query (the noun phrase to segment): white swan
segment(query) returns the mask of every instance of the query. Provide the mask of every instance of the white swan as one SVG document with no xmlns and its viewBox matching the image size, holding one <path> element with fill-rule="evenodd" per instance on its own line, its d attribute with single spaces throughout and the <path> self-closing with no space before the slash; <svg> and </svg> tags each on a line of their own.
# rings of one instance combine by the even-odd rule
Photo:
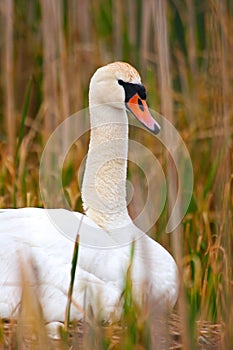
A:
<svg viewBox="0 0 233 350">
<path fill-rule="evenodd" d="M 82 189 L 82 198 L 86 215 L 75 213 L 60 209 L 47 210 L 37 208 L 5 209 L 0 210 L 0 317 L 13 317 L 17 316 L 21 293 L 20 263 L 28 261 L 34 272 L 30 282 L 35 288 L 43 309 L 44 318 L 48 321 L 63 321 L 67 299 L 73 248 L 73 241 L 60 233 L 62 230 L 75 238 L 81 219 L 80 232 L 81 242 L 76 275 L 73 294 L 74 305 L 71 311 L 71 319 L 83 319 L 83 309 L 87 309 L 91 305 L 95 316 L 105 320 L 111 320 L 112 314 L 119 302 L 124 287 L 126 272 L 129 265 L 132 243 L 135 239 L 135 249 L 133 259 L 132 272 L 133 294 L 140 303 L 145 295 L 156 305 L 173 306 L 177 300 L 178 286 L 177 267 L 172 257 L 163 247 L 143 233 L 134 225 L 128 214 L 126 203 L 126 184 L 128 133 L 128 122 L 126 109 L 130 110 L 146 127 L 156 133 L 160 128 L 150 114 L 145 101 L 146 95 L 138 72 L 127 63 L 117 62 L 98 69 L 91 79 L 89 95 L 91 126 L 91 136 Z M 88 246 L 85 242 L 93 244 Z"/>
</svg>

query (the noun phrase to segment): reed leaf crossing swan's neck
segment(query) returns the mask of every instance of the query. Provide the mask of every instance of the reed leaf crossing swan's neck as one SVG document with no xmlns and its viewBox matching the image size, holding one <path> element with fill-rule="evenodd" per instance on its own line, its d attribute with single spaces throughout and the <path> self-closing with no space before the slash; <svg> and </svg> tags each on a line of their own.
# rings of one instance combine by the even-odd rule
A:
<svg viewBox="0 0 233 350">
<path fill-rule="evenodd" d="M 100 226 L 108 230 L 127 225 L 131 220 L 128 214 L 127 208 L 126 197 L 127 158 L 128 152 L 128 118 L 125 110 L 121 108 L 116 108 L 106 105 L 90 108 L 91 129 L 90 140 L 82 188 L 82 193 L 83 205 L 87 215 L 92 219 Z"/>
</svg>

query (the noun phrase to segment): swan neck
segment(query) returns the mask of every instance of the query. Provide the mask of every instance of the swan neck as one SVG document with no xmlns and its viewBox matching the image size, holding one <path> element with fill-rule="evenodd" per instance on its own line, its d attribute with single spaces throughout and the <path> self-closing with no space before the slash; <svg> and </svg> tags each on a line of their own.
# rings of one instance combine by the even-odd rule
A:
<svg viewBox="0 0 233 350">
<path fill-rule="evenodd" d="M 113 108 L 103 105 L 90 110 L 91 126 L 90 141 L 85 170 L 82 189 L 82 196 L 84 209 L 87 215 L 100 226 L 108 230 L 127 225 L 131 221 L 127 212 L 126 194 L 127 160 L 128 152 L 128 120 L 126 111 L 122 109 Z"/>
</svg>

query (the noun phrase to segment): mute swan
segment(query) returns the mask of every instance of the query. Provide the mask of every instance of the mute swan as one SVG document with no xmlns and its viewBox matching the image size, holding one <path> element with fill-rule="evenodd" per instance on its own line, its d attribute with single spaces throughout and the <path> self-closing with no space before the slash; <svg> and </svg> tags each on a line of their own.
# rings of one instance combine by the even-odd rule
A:
<svg viewBox="0 0 233 350">
<path fill-rule="evenodd" d="M 91 305 L 95 316 L 105 320 L 111 320 L 112 314 L 119 302 L 124 287 L 126 272 L 129 265 L 132 243 L 135 239 L 132 273 L 133 292 L 136 299 L 142 301 L 142 288 L 153 304 L 174 306 L 177 298 L 178 286 L 177 267 L 172 257 L 163 247 L 143 233 L 134 225 L 128 213 L 126 203 L 126 183 L 128 140 L 128 127 L 127 110 L 131 112 L 144 126 L 155 133 L 159 132 L 159 126 L 151 116 L 145 101 L 146 93 L 138 72 L 127 63 L 117 62 L 99 68 L 90 81 L 89 100 L 91 127 L 91 134 L 82 189 L 83 204 L 86 215 L 75 213 L 62 209 L 52 209 L 48 210 L 36 208 L 0 209 L 0 317 L 16 317 L 20 301 L 21 289 L 20 264 L 24 261 L 28 261 L 35 272 L 29 282 L 32 287 L 34 286 L 42 306 L 44 319 L 49 322 L 56 321 L 63 321 L 67 299 L 73 248 L 73 241 L 61 233 L 60 224 L 65 233 L 69 232 L 69 236 L 75 237 L 81 220 L 80 229 L 81 244 L 79 249 L 78 264 L 74 285 L 73 298 L 75 304 L 71 310 L 71 319 L 83 319 L 83 311 Z M 86 236 L 93 245 L 85 244 Z M 59 225 L 54 225 L 58 220 Z"/>
</svg>

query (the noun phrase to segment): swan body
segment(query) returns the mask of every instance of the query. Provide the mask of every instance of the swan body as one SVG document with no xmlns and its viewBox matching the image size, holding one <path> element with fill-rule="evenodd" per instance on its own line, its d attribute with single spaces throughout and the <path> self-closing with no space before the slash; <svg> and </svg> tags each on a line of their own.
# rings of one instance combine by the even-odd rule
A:
<svg viewBox="0 0 233 350">
<path fill-rule="evenodd" d="M 0 209 L 0 318 L 16 317 L 19 309 L 22 285 L 21 271 L 22 261 L 25 266 L 29 265 L 33 273 L 28 275 L 29 286 L 35 290 L 43 309 L 43 316 L 48 322 L 64 320 L 70 277 L 71 264 L 74 242 L 77 232 L 80 234 L 80 243 L 77 268 L 73 291 L 73 304 L 71 310 L 71 319 L 81 319 L 86 317 L 86 311 L 91 307 L 95 317 L 105 321 L 121 317 L 121 296 L 124 289 L 126 274 L 129 265 L 133 241 L 134 249 L 131 274 L 134 298 L 141 304 L 146 297 L 155 305 L 165 307 L 174 305 L 177 299 L 178 287 L 177 267 L 171 255 L 159 244 L 153 240 L 136 227 L 128 214 L 126 202 L 126 188 L 128 137 L 128 122 L 126 109 L 130 110 L 144 125 L 155 133 L 159 131 L 159 127 L 149 113 L 145 100 L 146 95 L 138 72 L 127 63 L 117 62 L 98 69 L 90 81 L 89 99 L 91 128 L 91 134 L 82 189 L 82 196 L 85 215 L 62 209 L 42 209 L 36 208 Z"/>
</svg>

